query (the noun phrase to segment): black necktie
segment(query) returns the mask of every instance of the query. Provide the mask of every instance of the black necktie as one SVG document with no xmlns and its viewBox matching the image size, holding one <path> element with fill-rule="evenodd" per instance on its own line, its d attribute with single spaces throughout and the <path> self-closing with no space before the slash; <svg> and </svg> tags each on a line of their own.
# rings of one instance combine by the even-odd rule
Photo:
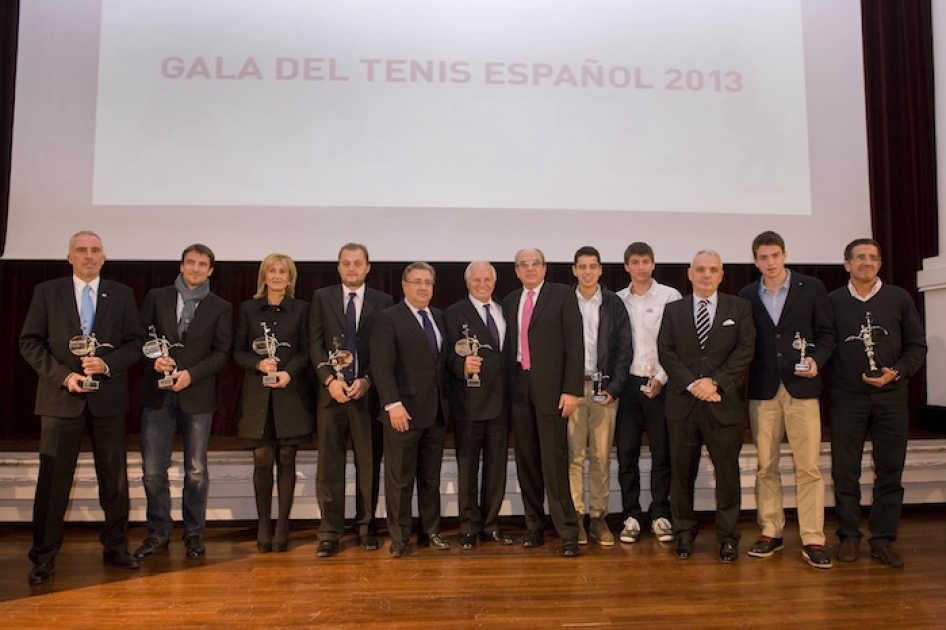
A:
<svg viewBox="0 0 946 630">
<path fill-rule="evenodd" d="M 421 317 L 423 325 L 423 328 L 429 344 L 435 356 L 439 356 L 439 350 L 436 336 L 433 325 L 428 316 L 427 312 L 424 310 L 419 310 L 418 312 Z"/>
<path fill-rule="evenodd" d="M 351 352 L 354 359 L 351 365 L 345 369 L 345 377 L 347 382 L 352 382 L 355 377 L 355 363 L 357 359 L 357 334 L 356 315 L 355 300 L 357 296 L 356 292 L 351 292 L 347 295 L 349 297 L 345 312 L 345 339 L 344 348 Z"/>
<path fill-rule="evenodd" d="M 484 307 L 486 315 L 486 321 L 487 327 L 496 345 L 494 346 L 496 350 L 500 350 L 500 341 L 498 328 L 496 322 L 491 313 L 491 306 L 488 302 Z"/>
<path fill-rule="evenodd" d="M 698 306 L 698 310 L 696 322 L 696 328 L 699 344 L 701 349 L 705 349 L 710 329 L 710 320 L 707 306 L 708 302 L 707 300 L 701 300 Z"/>
</svg>

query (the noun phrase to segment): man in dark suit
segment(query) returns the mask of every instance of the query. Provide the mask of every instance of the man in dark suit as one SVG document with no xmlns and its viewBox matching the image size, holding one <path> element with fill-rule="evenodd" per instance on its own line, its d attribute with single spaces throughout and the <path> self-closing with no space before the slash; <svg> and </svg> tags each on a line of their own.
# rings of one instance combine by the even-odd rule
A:
<svg viewBox="0 0 946 630">
<path fill-rule="evenodd" d="M 185 474 L 182 501 L 185 551 L 188 558 L 195 559 L 206 553 L 201 536 L 205 528 L 209 485 L 207 453 L 213 418 L 217 405 L 216 375 L 227 364 L 232 342 L 232 306 L 210 290 L 210 277 L 213 273 L 215 257 L 212 250 L 204 244 L 194 244 L 184 249 L 179 275 L 173 285 L 150 290 L 140 312 L 143 328 L 153 330 L 156 340 L 167 339 L 169 357 L 160 356 L 147 362 L 142 381 L 142 403 L 141 450 L 143 465 L 143 482 L 148 500 L 147 519 L 148 535 L 134 554 L 141 559 L 167 550 L 173 525 L 168 470 L 170 466 L 174 435 L 179 428 L 183 438 Z M 159 381 L 166 376 L 174 381 L 160 388 Z"/>
<path fill-rule="evenodd" d="M 407 554 L 411 528 L 411 498 L 416 477 L 421 532 L 417 542 L 441 550 L 450 549 L 450 544 L 440 533 L 440 474 L 448 408 L 447 383 L 443 343 L 445 327 L 442 312 L 429 306 L 433 294 L 435 275 L 433 267 L 423 261 L 407 265 L 402 275 L 403 301 L 377 314 L 370 341 L 372 379 L 376 385 L 383 412 L 380 418 L 383 425 L 385 485 L 388 530 L 392 539 L 390 554 L 397 558 Z"/>
<path fill-rule="evenodd" d="M 573 558 L 579 554 L 577 517 L 570 491 L 568 472 L 567 418 L 575 411 L 584 389 L 582 320 L 574 290 L 567 285 L 545 282 L 546 268 L 544 254 L 538 249 L 522 249 L 515 256 L 515 271 L 523 287 L 508 294 L 503 303 L 508 323 L 504 355 L 510 398 L 518 476 L 524 507 L 527 532 L 523 542 L 526 547 L 540 546 L 544 541 L 544 521 L 543 494 L 547 494 L 550 514 L 556 530 L 563 541 L 563 555 Z"/>
<path fill-rule="evenodd" d="M 316 490 L 321 516 L 317 557 L 330 557 L 336 554 L 345 525 L 345 483 L 347 443 L 351 436 L 356 474 L 355 523 L 361 547 L 367 550 L 378 550 L 375 515 L 379 492 L 379 477 L 382 449 L 381 426 L 373 420 L 378 414 L 377 393 L 371 388 L 369 343 L 375 314 L 391 306 L 394 302 L 390 295 L 367 287 L 365 281 L 371 267 L 366 246 L 349 242 L 339 250 L 337 269 L 342 283 L 315 290 L 311 303 L 309 321 L 310 350 L 318 381 L 322 384 L 317 414 L 318 438 L 318 465 L 316 477 Z M 346 350 L 353 356 L 353 364 L 344 369 L 343 378 L 337 378 L 335 370 L 328 364 L 329 354 L 337 349 Z"/>
<path fill-rule="evenodd" d="M 785 523 L 779 465 L 781 444 L 786 433 L 791 447 L 795 473 L 798 520 L 805 558 L 814 568 L 832 568 L 831 558 L 825 550 L 824 517 L 825 488 L 819 465 L 821 450 L 821 419 L 819 398 L 822 388 L 821 370 L 831 355 L 836 339 L 826 289 L 820 280 L 787 269 L 784 240 L 776 232 L 767 231 L 757 236 L 752 243 L 753 258 L 762 277 L 741 290 L 739 296 L 751 302 L 757 336 L 753 361 L 750 368 L 748 389 L 750 425 L 758 453 L 756 485 L 757 520 L 762 530 L 761 535 L 748 551 L 749 556 L 764 558 L 783 548 L 783 530 Z"/>
<path fill-rule="evenodd" d="M 484 540 L 510 546 L 514 540 L 502 533 L 499 523 L 499 514 L 505 492 L 508 439 L 508 426 L 502 353 L 506 322 L 500 306 L 492 297 L 496 280 L 496 269 L 487 261 L 473 261 L 466 268 L 464 276 L 469 295 L 447 309 L 444 315 L 447 330 L 445 344 L 450 373 L 450 400 L 454 423 L 459 481 L 458 495 L 462 549 L 470 549 L 475 546 L 478 534 Z M 481 344 L 476 355 L 459 354 L 453 350 L 457 342 L 468 336 Z M 477 482 L 482 458 L 482 486 Z"/>
<path fill-rule="evenodd" d="M 28 581 L 35 586 L 50 581 L 55 569 L 55 559 L 63 540 L 64 520 L 84 427 L 90 430 L 101 505 L 106 517 L 100 539 L 104 547 L 103 561 L 122 568 L 137 569 L 140 562 L 128 552 L 126 535 L 129 507 L 125 442 L 126 416 L 129 405 L 127 370 L 140 359 L 143 336 L 131 288 L 99 277 L 106 258 L 101 240 L 92 231 L 76 233 L 70 240 L 68 257 L 74 276 L 47 281 L 37 286 L 19 339 L 21 354 L 39 375 L 34 412 L 41 417 L 40 468 L 34 505 L 33 526 L 34 543 L 28 555 L 34 565 Z M 76 350 L 101 344 L 95 353 L 79 357 L 70 352 L 70 340 L 82 335 L 95 337 L 91 344 L 77 338 Z M 91 387 L 86 379 L 94 380 L 98 388 Z"/>
<path fill-rule="evenodd" d="M 676 544 L 675 553 L 679 558 L 690 558 L 698 528 L 693 502 L 702 444 L 706 444 L 716 475 L 716 534 L 721 544 L 719 555 L 721 562 L 730 563 L 738 558 L 740 496 L 739 457 L 746 414 L 745 374 L 754 353 L 755 333 L 750 305 L 746 300 L 717 292 L 723 276 L 723 264 L 718 254 L 708 249 L 697 253 L 688 271 L 688 277 L 693 286 L 693 294 L 666 306 L 658 338 L 659 360 L 668 374 L 666 409 L 671 448 L 671 507 Z"/>
</svg>

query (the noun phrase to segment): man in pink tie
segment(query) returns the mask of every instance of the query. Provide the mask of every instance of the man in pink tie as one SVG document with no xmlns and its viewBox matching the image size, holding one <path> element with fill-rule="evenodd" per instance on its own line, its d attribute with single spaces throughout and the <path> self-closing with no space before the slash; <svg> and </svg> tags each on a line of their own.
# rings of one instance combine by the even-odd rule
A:
<svg viewBox="0 0 946 630">
<path fill-rule="evenodd" d="M 576 408 L 584 387 L 583 372 L 584 357 L 582 320 L 574 291 L 568 285 L 545 282 L 546 268 L 544 255 L 539 249 L 523 249 L 515 255 L 515 271 L 523 286 L 507 296 L 503 302 L 507 325 L 506 342 L 503 347 L 511 399 L 511 417 L 514 436 L 518 477 L 525 513 L 526 531 L 523 546 L 534 547 L 543 544 L 545 521 L 543 506 L 543 492 L 547 495 L 552 522 L 563 543 L 563 554 L 567 557 L 578 556 L 578 525 L 570 490 L 568 472 L 567 418 Z"/>
</svg>

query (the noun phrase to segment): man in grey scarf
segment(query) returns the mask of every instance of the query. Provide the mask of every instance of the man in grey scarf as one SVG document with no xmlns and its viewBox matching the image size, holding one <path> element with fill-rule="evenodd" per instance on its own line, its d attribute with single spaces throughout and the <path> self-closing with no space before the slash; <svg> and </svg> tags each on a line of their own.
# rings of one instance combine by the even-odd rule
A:
<svg viewBox="0 0 946 630">
<path fill-rule="evenodd" d="M 194 559 L 204 556 L 205 550 L 202 535 L 206 522 L 206 510 L 209 487 L 207 452 L 213 417 L 217 404 L 216 375 L 226 364 L 232 344 L 232 305 L 210 291 L 210 277 L 214 269 L 214 253 L 203 244 L 194 244 L 184 250 L 179 274 L 173 285 L 150 290 L 141 310 L 142 325 L 151 331 L 152 341 L 145 346 L 146 365 L 142 383 L 142 405 L 141 447 L 143 464 L 143 482 L 147 497 L 147 537 L 134 554 L 141 559 L 167 550 L 173 525 L 168 476 L 175 432 L 181 431 L 184 448 L 184 481 L 182 507 L 186 557 Z M 156 356 L 163 345 L 164 353 Z"/>
</svg>

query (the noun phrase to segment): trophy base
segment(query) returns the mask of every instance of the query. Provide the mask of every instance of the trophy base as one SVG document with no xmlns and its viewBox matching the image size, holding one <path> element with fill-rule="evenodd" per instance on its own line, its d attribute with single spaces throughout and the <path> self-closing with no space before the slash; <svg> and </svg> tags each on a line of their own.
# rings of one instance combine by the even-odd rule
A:
<svg viewBox="0 0 946 630">
<path fill-rule="evenodd" d="M 98 391 L 100 387 L 100 382 L 90 377 L 85 379 L 80 382 L 82 389 L 93 391 Z"/>
<path fill-rule="evenodd" d="M 473 378 L 467 378 L 466 383 L 467 388 L 481 388 L 481 380 L 477 377 Z"/>
<path fill-rule="evenodd" d="M 867 378 L 878 378 L 883 376 L 883 371 L 879 369 L 875 369 L 873 370 L 869 370 L 863 373 Z"/>
<path fill-rule="evenodd" d="M 607 395 L 597 394 L 593 396 L 593 401 L 597 403 L 602 403 L 606 401 L 607 401 Z"/>
<path fill-rule="evenodd" d="M 808 372 L 811 370 L 811 366 L 807 363 L 799 363 L 795 364 L 794 369 L 795 372 Z"/>
<path fill-rule="evenodd" d="M 278 377 L 273 375 L 264 375 L 262 378 L 262 385 L 276 385 L 279 381 Z"/>
<path fill-rule="evenodd" d="M 175 383 L 174 378 L 169 376 L 160 379 L 156 382 L 159 389 L 172 389 Z"/>
</svg>

